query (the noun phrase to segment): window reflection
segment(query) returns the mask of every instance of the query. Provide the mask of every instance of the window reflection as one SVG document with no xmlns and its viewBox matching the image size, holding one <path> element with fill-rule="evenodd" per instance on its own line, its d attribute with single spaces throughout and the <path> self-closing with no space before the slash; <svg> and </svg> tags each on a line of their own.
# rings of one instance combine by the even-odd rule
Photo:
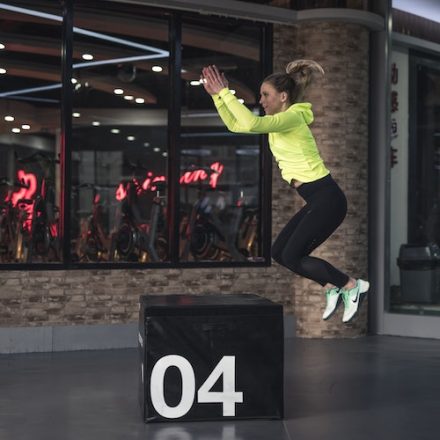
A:
<svg viewBox="0 0 440 440">
<path fill-rule="evenodd" d="M 440 314 L 440 137 L 440 63 L 426 58 L 394 52 L 392 84 L 392 149 L 393 156 L 391 172 L 391 205 L 390 216 L 391 226 L 390 297 L 390 310 L 394 312 L 433 315 Z M 413 121 L 408 143 L 405 137 L 408 117 L 408 92 L 411 88 L 414 98 L 409 103 Z M 408 65 L 413 71 L 406 83 Z"/>
<path fill-rule="evenodd" d="M 181 168 L 179 257 L 181 261 L 260 261 L 262 253 L 260 241 L 260 162 L 261 158 L 260 137 L 253 135 L 238 135 L 227 131 L 216 112 L 211 98 L 205 91 L 199 80 L 202 67 L 214 63 L 228 76 L 229 86 L 244 103 L 258 112 L 257 95 L 261 78 L 260 49 L 261 28 L 256 24 L 246 24 L 237 20 L 215 19 L 201 22 L 197 19 L 187 18 L 184 22 L 182 34 L 183 47 L 182 70 L 182 132 L 180 145 L 181 159 Z"/>
<path fill-rule="evenodd" d="M 46 9 L 46 3 L 34 1 L 30 2 L 11 2 L 0 5 L 0 26 L 2 30 L 0 38 L 0 75 L 2 83 L 0 94 L 0 145 L 1 149 L 0 174 L 0 263 L 19 263 L 56 262 L 61 260 L 59 219 L 60 215 L 60 179 L 59 161 L 60 145 L 60 101 L 61 79 L 60 59 L 61 47 L 61 9 L 58 2 L 54 2 L 50 11 Z"/>
<path fill-rule="evenodd" d="M 81 262 L 160 262 L 168 259 L 167 217 L 166 199 L 168 127 L 167 122 L 168 94 L 168 22 L 149 8 L 124 5 L 109 6 L 99 3 L 75 2 L 75 28 L 74 47 L 74 76 L 72 85 L 74 94 L 72 175 L 73 179 L 72 230 L 72 259 Z"/>
</svg>

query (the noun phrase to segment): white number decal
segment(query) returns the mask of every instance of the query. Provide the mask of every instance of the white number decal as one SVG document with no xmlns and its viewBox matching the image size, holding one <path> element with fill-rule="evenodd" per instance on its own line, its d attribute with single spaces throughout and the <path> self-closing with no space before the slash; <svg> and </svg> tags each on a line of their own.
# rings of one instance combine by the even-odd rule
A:
<svg viewBox="0 0 440 440">
<path fill-rule="evenodd" d="M 195 392 L 195 377 L 193 368 L 187 359 L 181 356 L 175 355 L 168 355 L 158 360 L 154 366 L 151 374 L 150 385 L 150 395 L 153 406 L 159 415 L 171 419 L 181 417 L 189 412 L 194 402 Z M 199 389 L 197 395 L 197 403 L 223 403 L 223 416 L 235 416 L 235 404 L 243 402 L 243 392 L 235 392 L 235 356 L 224 356 L 217 365 Z M 176 406 L 172 407 L 168 406 L 164 397 L 164 379 L 166 371 L 170 367 L 174 367 L 178 368 L 182 379 L 182 392 L 180 401 Z M 221 376 L 223 376 L 223 391 L 219 392 L 210 391 Z"/>
<path fill-rule="evenodd" d="M 176 355 L 170 355 L 162 358 L 155 364 L 151 375 L 150 390 L 151 400 L 154 407 L 157 412 L 164 417 L 169 418 L 178 418 L 184 416 L 191 408 L 194 402 L 195 388 L 195 378 L 193 369 L 190 363 L 184 357 Z M 171 407 L 166 404 L 164 397 L 164 378 L 166 370 L 172 366 L 177 367 L 180 372 L 182 380 L 182 393 L 180 402 L 177 406 Z"/>
<path fill-rule="evenodd" d="M 223 416 L 235 416 L 235 403 L 243 403 L 243 393 L 235 391 L 235 356 L 224 356 L 217 365 L 203 384 L 198 391 L 198 403 L 216 403 L 218 402 L 223 404 Z M 222 374 L 223 376 L 223 391 L 217 392 L 210 391 Z"/>
</svg>

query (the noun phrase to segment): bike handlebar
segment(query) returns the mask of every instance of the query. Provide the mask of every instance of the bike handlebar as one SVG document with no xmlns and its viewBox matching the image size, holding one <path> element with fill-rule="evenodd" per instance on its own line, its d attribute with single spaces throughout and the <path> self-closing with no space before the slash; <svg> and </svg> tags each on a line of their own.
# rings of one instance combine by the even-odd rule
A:
<svg viewBox="0 0 440 440">
<path fill-rule="evenodd" d="M 30 185 L 23 182 L 17 181 L 12 182 L 7 179 L 8 178 L 2 177 L 0 179 L 0 186 L 6 186 L 13 187 L 29 189 Z"/>
<path fill-rule="evenodd" d="M 28 163 L 36 163 L 44 161 L 50 164 L 59 164 L 60 162 L 59 157 L 58 159 L 54 159 L 47 153 L 40 151 L 38 151 L 26 157 L 21 157 L 23 158 L 18 157 L 17 153 L 15 151 L 15 157 L 17 162 L 25 164 Z"/>
</svg>

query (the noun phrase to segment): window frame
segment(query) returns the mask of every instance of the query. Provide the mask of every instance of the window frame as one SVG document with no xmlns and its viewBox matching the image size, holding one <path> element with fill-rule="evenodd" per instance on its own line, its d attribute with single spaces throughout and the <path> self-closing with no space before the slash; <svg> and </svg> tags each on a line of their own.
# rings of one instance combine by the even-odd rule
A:
<svg viewBox="0 0 440 440">
<path fill-rule="evenodd" d="M 193 12 L 186 12 L 152 6 L 148 6 L 168 16 L 169 73 L 168 132 L 168 162 L 167 166 L 169 186 L 167 197 L 169 213 L 168 232 L 170 261 L 145 263 L 137 262 L 94 262 L 82 263 L 72 261 L 70 225 L 71 219 L 72 129 L 73 94 L 71 84 L 73 56 L 74 0 L 59 0 L 62 11 L 61 72 L 62 76 L 61 125 L 61 187 L 60 220 L 62 261 L 45 263 L 0 263 L 0 270 L 84 270 L 182 268 L 243 267 L 266 267 L 271 265 L 271 198 L 272 158 L 269 148 L 267 136 L 260 136 L 261 155 L 259 160 L 260 186 L 260 211 L 259 234 L 263 251 L 261 261 L 250 262 L 226 261 L 203 261 L 185 262 L 179 261 L 178 249 L 179 219 L 179 184 L 180 156 L 179 142 L 181 122 L 181 95 L 180 76 L 182 55 L 181 47 L 182 22 L 185 17 L 200 18 L 201 14 Z M 266 77 L 272 70 L 272 49 L 273 29 L 270 23 L 256 22 L 261 26 L 260 53 L 261 78 Z M 243 22 L 250 22 L 239 17 L 234 19 Z M 120 1 L 121 5 L 128 2 Z"/>
</svg>

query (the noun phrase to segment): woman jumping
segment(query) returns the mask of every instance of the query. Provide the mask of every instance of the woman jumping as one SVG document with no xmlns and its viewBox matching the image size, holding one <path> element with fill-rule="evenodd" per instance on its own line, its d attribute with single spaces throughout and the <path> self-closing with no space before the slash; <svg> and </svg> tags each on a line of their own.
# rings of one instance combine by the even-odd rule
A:
<svg viewBox="0 0 440 440">
<path fill-rule="evenodd" d="M 276 239 L 272 247 L 272 257 L 279 263 L 295 273 L 321 284 L 326 290 L 326 306 L 323 316 L 324 321 L 335 312 L 342 296 L 344 304 L 343 322 L 350 322 L 358 311 L 361 298 L 369 290 L 369 283 L 363 280 L 351 278 L 323 259 L 310 256 L 313 250 L 323 243 L 341 224 L 347 212 L 347 203 L 345 195 L 331 176 L 320 155 L 314 138 L 308 126 L 314 121 L 310 103 L 302 102 L 304 91 L 316 76 L 324 76 L 324 69 L 317 63 L 310 60 L 297 60 L 289 63 L 286 68 L 286 73 L 274 73 L 265 78 L 260 89 L 260 102 L 266 115 L 261 117 L 255 115 L 245 106 L 238 101 L 228 88 L 228 82 L 225 76 L 219 72 L 216 66 L 203 67 L 201 79 L 205 89 L 212 97 L 220 117 L 230 131 L 242 133 L 268 133 L 270 148 L 281 171 L 282 176 L 298 193 L 307 203 L 286 225 Z"/>
</svg>

